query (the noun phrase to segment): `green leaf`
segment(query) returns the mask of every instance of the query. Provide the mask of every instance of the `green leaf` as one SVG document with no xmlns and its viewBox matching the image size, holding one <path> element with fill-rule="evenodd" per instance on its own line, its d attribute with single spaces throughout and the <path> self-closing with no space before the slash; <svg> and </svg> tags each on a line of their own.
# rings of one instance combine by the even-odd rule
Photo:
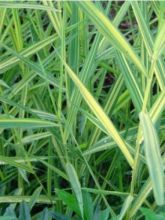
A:
<svg viewBox="0 0 165 220">
<path fill-rule="evenodd" d="M 56 36 L 54 35 L 50 36 L 45 39 L 42 39 L 42 40 L 32 45 L 25 49 L 21 52 L 19 53 L 20 57 L 22 56 L 26 58 L 36 53 L 45 47 L 49 45 L 56 40 Z M 0 62 L 0 74 L 1 74 L 12 67 L 13 67 L 14 64 L 19 63 L 17 62 L 21 59 L 17 56 L 17 57 L 15 56 L 13 56 L 9 58 L 4 60 L 5 61 Z"/>
<path fill-rule="evenodd" d="M 122 35 L 115 27 L 112 23 L 92 2 L 86 1 L 80 1 L 82 2 L 77 2 L 78 5 L 92 21 L 103 35 L 108 38 L 110 43 L 114 45 L 118 50 L 123 52 L 126 56 L 130 58 L 130 62 L 131 60 L 139 69 L 144 75 L 146 75 L 146 71 L 142 63 L 137 55 L 130 45 Z"/>
<path fill-rule="evenodd" d="M 17 219 L 22 220 L 31 220 L 30 212 L 28 204 L 24 202 L 22 202 L 19 207 L 19 218 Z"/>
<path fill-rule="evenodd" d="M 145 112 L 141 112 L 140 115 L 140 119 L 143 132 L 144 139 L 145 155 L 149 172 L 151 178 L 153 189 L 155 199 L 157 204 L 159 205 L 163 205 L 165 201 L 164 196 L 164 173 L 163 162 L 161 156 L 158 137 L 157 134 L 157 133 L 151 120 L 149 114 Z"/>
<path fill-rule="evenodd" d="M 0 80 L 0 86 L 3 86 L 7 88 L 11 88 L 6 84 L 7 83 L 2 80 Z"/>
<path fill-rule="evenodd" d="M 120 53 L 118 53 L 118 60 L 121 71 L 122 75 L 123 74 L 126 85 L 130 94 L 132 98 L 132 100 L 135 106 L 138 113 L 141 111 L 143 103 L 143 98 L 142 94 L 138 81 L 139 76 L 137 76 L 127 61 L 124 55 Z"/>
<path fill-rule="evenodd" d="M 110 208 L 108 208 L 104 210 L 100 210 L 99 206 L 97 206 L 94 213 L 94 219 L 98 220 L 102 219 L 100 220 L 108 220 L 109 218 L 109 213 L 110 215 L 109 209 Z"/>
<path fill-rule="evenodd" d="M 157 216 L 156 215 L 152 210 L 146 208 L 142 208 L 139 210 L 141 210 L 145 217 L 145 220 L 158 220 Z"/>
<path fill-rule="evenodd" d="M 42 211 L 41 216 L 38 216 L 40 217 L 36 220 L 48 220 L 49 218 L 49 213 L 48 208 L 46 208 Z"/>
<path fill-rule="evenodd" d="M 122 220 L 124 217 L 126 213 L 132 202 L 133 198 L 132 194 L 131 196 L 130 194 L 125 200 L 125 201 L 121 210 L 118 220 Z"/>
<path fill-rule="evenodd" d="M 76 85 L 79 89 L 84 99 L 87 103 L 96 116 L 100 121 L 107 131 L 107 132 L 114 140 L 118 145 L 123 154 L 132 168 L 133 165 L 133 159 L 128 149 L 127 148 L 126 144 L 123 140 L 115 127 L 110 119 L 105 113 L 104 111 L 91 94 L 79 79 L 76 75 L 65 62 L 64 64 L 66 69 L 69 75 L 72 79 Z"/>
<path fill-rule="evenodd" d="M 159 13 L 158 22 L 159 23 L 157 36 L 156 37 L 154 45 L 154 57 L 157 58 L 160 54 L 160 53 L 164 51 L 163 48 L 164 50 L 165 42 L 165 3 L 164 1 L 160 1 Z"/>
<path fill-rule="evenodd" d="M 93 219 L 94 207 L 93 202 L 91 196 L 88 192 L 84 191 L 83 192 L 83 196 L 84 210 L 84 216 L 86 220 L 91 219 Z"/>
<path fill-rule="evenodd" d="M 40 194 L 42 190 L 42 187 L 41 186 L 37 188 L 32 195 L 29 203 L 29 209 L 31 210 L 35 204 L 37 200 L 38 199 Z"/>
<path fill-rule="evenodd" d="M 77 199 L 71 194 L 63 190 L 56 189 L 57 194 L 60 200 L 62 200 L 67 206 L 70 210 L 71 211 L 75 211 L 73 212 L 77 213 L 80 217 L 81 215 L 78 203 L 77 204 Z"/>
<path fill-rule="evenodd" d="M 108 208 L 104 210 L 101 210 L 99 214 L 99 219 L 104 220 L 108 220 L 109 218 L 110 213 Z"/>
<path fill-rule="evenodd" d="M 9 0 L 8 2 L 6 1 L 7 2 L 2 3 L 4 2 L 0 2 L 0 8 L 12 8 L 25 9 L 23 8 L 27 9 L 44 10 L 53 10 L 60 11 L 58 10 L 57 10 L 54 8 L 46 6 L 44 6 L 40 4 L 24 3 L 10 2 Z"/>
<path fill-rule="evenodd" d="M 12 128 L 21 128 L 28 129 L 37 128 L 54 127 L 58 126 L 58 125 L 52 122 L 36 119 L 30 118 L 9 118 L 3 119 L 5 118 L 0 118 L 0 128 L 5 128 L 3 129 Z"/>
<path fill-rule="evenodd" d="M 2 216 L 4 217 L 0 217 L 0 220 L 17 220 L 17 218 L 10 216 Z"/>
<path fill-rule="evenodd" d="M 67 163 L 66 165 L 66 169 L 70 183 L 75 194 L 77 199 L 81 214 L 81 217 L 84 218 L 83 205 L 83 200 L 81 188 L 80 182 L 79 182 L 77 174 L 72 164 L 71 163 Z"/>
<path fill-rule="evenodd" d="M 32 168 L 22 163 L 17 162 L 14 158 L 10 157 L 2 156 L 0 154 L 0 161 L 2 164 L 11 165 L 9 166 L 14 166 L 14 167 L 22 169 L 30 173 L 34 173 L 35 172 L 31 169 Z"/>
</svg>

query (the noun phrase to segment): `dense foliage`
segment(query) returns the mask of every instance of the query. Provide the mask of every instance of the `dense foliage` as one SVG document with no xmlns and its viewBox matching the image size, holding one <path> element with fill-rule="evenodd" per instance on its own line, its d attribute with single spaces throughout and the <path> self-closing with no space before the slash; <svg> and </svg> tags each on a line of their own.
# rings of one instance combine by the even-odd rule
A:
<svg viewBox="0 0 165 220">
<path fill-rule="evenodd" d="M 53 1 L 49 0 L 33 1 L 0 1 L 0 168 L 0 220 L 23 219 L 45 220 L 49 219 L 64 220 L 136 220 L 143 219 L 150 220 L 165 219 L 164 177 L 165 119 L 165 1 L 95 1 Z"/>
</svg>

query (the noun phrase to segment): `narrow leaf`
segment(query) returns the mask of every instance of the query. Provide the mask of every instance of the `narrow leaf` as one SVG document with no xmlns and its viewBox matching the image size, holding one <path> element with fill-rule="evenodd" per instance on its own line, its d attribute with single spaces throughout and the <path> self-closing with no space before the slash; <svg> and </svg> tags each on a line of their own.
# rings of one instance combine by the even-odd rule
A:
<svg viewBox="0 0 165 220">
<path fill-rule="evenodd" d="M 122 35 L 115 27 L 111 21 L 91 2 L 87 1 L 79 1 L 77 3 L 86 14 L 92 21 L 103 35 L 109 39 L 110 43 L 114 45 L 118 50 L 123 52 L 125 55 L 129 57 L 132 62 L 136 65 L 143 74 L 147 74 L 146 73 L 145 69 L 137 55 L 131 47 L 130 45 Z"/>
<path fill-rule="evenodd" d="M 120 213 L 119 218 L 118 220 L 122 220 L 126 213 L 132 202 L 133 198 L 133 196 L 129 195 L 126 199 L 124 203 Z"/>
<path fill-rule="evenodd" d="M 66 69 L 69 75 L 72 79 L 76 85 L 79 89 L 82 95 L 89 106 L 99 120 L 103 125 L 107 131 L 109 135 L 113 138 L 119 147 L 125 157 L 130 165 L 131 166 L 133 166 L 133 159 L 128 149 L 127 148 L 126 144 L 123 140 L 118 132 L 112 122 L 101 107 L 94 98 L 91 94 L 79 79 L 76 75 L 65 62 L 64 64 Z"/>
<path fill-rule="evenodd" d="M 57 126 L 57 124 L 47 121 L 37 119 L 27 118 L 22 118 L 24 119 L 18 118 L 13 118 L 15 119 L 11 118 L 12 119 L 8 118 L 6 119 L 2 118 L 4 119 L 0 119 L 0 128 L 5 128 L 3 129 L 12 128 L 27 128 L 25 129 L 30 128 L 28 129 L 36 128 L 53 127 Z"/>
<path fill-rule="evenodd" d="M 73 164 L 67 163 L 66 165 L 66 169 L 71 185 L 74 192 L 76 196 L 79 206 L 82 218 L 84 216 L 83 211 L 83 200 L 81 188 L 80 182 L 79 182 L 77 174 L 73 166 L 71 165 Z"/>
<path fill-rule="evenodd" d="M 159 205 L 163 205 L 164 203 L 164 177 L 163 164 L 160 152 L 158 137 L 156 131 L 150 118 L 148 113 L 142 112 L 140 114 L 140 119 L 142 127 L 144 137 L 144 141 L 145 153 L 147 163 L 153 187 L 154 196 L 157 204 Z"/>
</svg>

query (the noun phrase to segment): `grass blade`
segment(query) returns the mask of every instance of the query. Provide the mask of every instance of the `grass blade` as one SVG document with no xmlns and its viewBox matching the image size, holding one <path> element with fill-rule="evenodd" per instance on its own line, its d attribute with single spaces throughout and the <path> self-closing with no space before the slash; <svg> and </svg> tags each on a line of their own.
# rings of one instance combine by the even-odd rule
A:
<svg viewBox="0 0 165 220">
<path fill-rule="evenodd" d="M 110 41 L 110 43 L 115 45 L 118 50 L 123 52 L 124 54 L 130 58 L 130 59 L 138 68 L 145 76 L 146 72 L 146 71 L 135 52 L 126 40 L 119 31 L 115 27 L 109 19 L 91 2 L 87 1 L 82 1 L 77 3 L 86 14 L 92 21 L 103 35 L 107 37 Z"/>
<path fill-rule="evenodd" d="M 4 119 L 4 118 L 2 119 L 1 117 L 0 122 L 0 128 L 5 128 L 3 129 L 10 128 L 23 128 L 27 129 L 36 128 L 55 127 L 58 126 L 58 125 L 52 122 L 36 119 L 29 118 L 25 118 L 21 119 L 22 118 L 18 118 L 12 119 L 14 118 L 8 118 Z"/>
<path fill-rule="evenodd" d="M 163 163 L 159 147 L 159 143 L 156 131 L 148 114 L 144 112 L 141 112 L 140 115 L 140 119 L 143 131 L 144 139 L 145 154 L 148 167 L 152 183 L 153 187 L 153 190 L 156 202 L 159 205 L 163 205 L 165 201 L 164 198 L 164 178 Z"/>
<path fill-rule="evenodd" d="M 133 198 L 133 196 L 129 195 L 126 199 L 123 205 L 122 209 L 120 213 L 119 218 L 118 220 L 122 220 L 126 213 L 132 202 Z"/>
<path fill-rule="evenodd" d="M 81 188 L 80 182 L 79 182 L 77 174 L 72 164 L 71 163 L 67 163 L 66 165 L 66 169 L 71 185 L 74 192 L 76 196 L 79 206 L 82 218 L 84 219 L 83 206 L 83 200 Z"/>
<path fill-rule="evenodd" d="M 132 98 L 132 100 L 137 110 L 137 112 L 140 112 L 142 108 L 143 102 L 143 98 L 142 93 L 140 89 L 140 87 L 138 83 L 138 78 L 134 73 L 133 75 L 133 71 L 130 66 L 125 57 L 123 54 L 118 53 L 119 63 L 119 64 L 121 67 L 121 71 L 124 77 L 126 85 Z"/>
<path fill-rule="evenodd" d="M 48 6 L 44 6 L 40 4 L 24 3 L 20 3 L 14 2 L 16 3 L 12 2 L 14 3 L 10 2 L 0 2 L 0 8 L 13 8 L 11 9 L 15 8 L 22 9 L 27 8 L 25 9 L 45 10 L 54 10 L 59 12 L 60 11 L 56 9 Z"/>
<path fill-rule="evenodd" d="M 79 89 L 82 95 L 89 106 L 96 116 L 98 118 L 105 128 L 110 136 L 113 138 L 118 145 L 123 154 L 132 168 L 133 164 L 133 159 L 125 143 L 119 134 L 112 122 L 105 113 L 101 107 L 90 93 L 79 79 L 66 63 L 64 63 L 66 69 L 69 75 L 72 79 L 76 85 Z"/>
</svg>

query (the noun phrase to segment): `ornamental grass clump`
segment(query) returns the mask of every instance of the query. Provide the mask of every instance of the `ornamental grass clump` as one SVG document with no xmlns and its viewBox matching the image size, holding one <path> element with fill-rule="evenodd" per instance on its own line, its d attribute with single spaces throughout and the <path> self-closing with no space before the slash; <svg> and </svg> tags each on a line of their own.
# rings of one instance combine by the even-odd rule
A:
<svg viewBox="0 0 165 220">
<path fill-rule="evenodd" d="M 165 136 L 165 1 L 159 1 L 75 1 L 55 1 L 51 0 L 29 1 L 14 1 L 0 1 L 0 169 L 0 201 L 1 205 L 0 214 L 0 219 L 12 220 L 21 220 L 25 219 L 42 220 L 54 219 L 59 220 L 131 220 L 165 219 L 165 193 L 164 162 Z"/>
</svg>

